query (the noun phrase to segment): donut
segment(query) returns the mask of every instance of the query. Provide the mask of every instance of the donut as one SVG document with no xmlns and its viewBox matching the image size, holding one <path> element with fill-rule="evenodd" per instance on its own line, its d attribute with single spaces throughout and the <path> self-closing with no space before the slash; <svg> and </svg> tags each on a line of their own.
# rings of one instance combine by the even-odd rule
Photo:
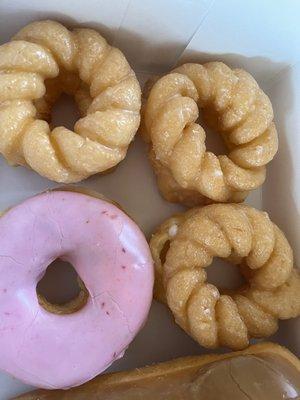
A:
<svg viewBox="0 0 300 400">
<path fill-rule="evenodd" d="M 110 366 L 113 361 L 122 357 L 126 349 L 144 324 L 152 301 L 153 273 L 153 263 L 148 245 L 143 235 L 135 223 L 115 205 L 100 198 L 85 194 L 61 189 L 37 195 L 12 208 L 0 217 L 0 368 L 30 385 L 50 389 L 67 388 L 82 384 Z M 46 300 L 37 296 L 36 287 L 38 282 L 43 276 L 48 265 L 59 258 L 73 265 L 84 285 L 78 298 L 61 308 L 57 305 L 48 306 Z"/>
<path fill-rule="evenodd" d="M 270 100 L 250 74 L 241 69 L 232 69 L 221 62 L 210 62 L 202 65 L 194 63 L 185 64 L 175 69 L 170 73 L 149 84 L 146 90 L 147 99 L 143 113 L 143 135 L 150 144 L 150 157 L 158 182 L 159 189 L 166 200 L 181 203 L 190 207 L 216 202 L 242 202 L 246 197 L 248 192 L 261 186 L 266 177 L 266 164 L 272 160 L 278 149 L 277 131 L 273 119 L 273 110 Z M 228 154 L 218 156 L 206 149 L 206 133 L 198 122 L 200 108 L 207 126 L 221 134 L 228 150 Z"/>
<path fill-rule="evenodd" d="M 99 33 L 91 29 L 76 29 L 71 31 L 58 22 L 47 20 L 30 23 L 18 32 L 11 41 L 0 46 L 0 153 L 5 157 L 9 164 L 26 166 L 53 181 L 67 183 L 78 182 L 90 176 L 110 169 L 118 164 L 126 155 L 127 149 L 138 128 L 140 120 L 141 93 L 139 84 L 134 73 L 123 54 L 120 50 L 109 45 Z M 74 132 L 62 126 L 52 129 L 47 121 L 50 117 L 52 107 L 63 91 L 75 97 L 82 117 L 75 123 Z"/>
<path fill-rule="evenodd" d="M 284 234 L 269 218 L 267 213 L 242 204 L 214 204 L 199 208 L 195 208 L 166 220 L 158 229 L 149 242 L 155 264 L 156 276 L 155 297 L 169 306 L 177 323 L 201 345 L 207 348 L 215 348 L 219 346 L 225 346 L 235 350 L 242 349 L 248 346 L 250 337 L 259 338 L 272 335 L 278 329 L 278 319 L 288 319 L 300 316 L 300 278 L 298 270 L 293 267 L 293 255 L 292 250 Z M 212 263 L 214 257 L 223 258 L 234 264 L 238 265 L 247 283 L 237 290 L 220 291 L 216 286 L 207 282 L 206 268 Z"/>
<path fill-rule="evenodd" d="M 127 400 L 172 400 L 176 399 L 193 400 L 197 399 L 214 400 L 241 400 L 250 399 L 257 400 L 262 399 L 266 400 L 295 399 L 300 395 L 300 361 L 295 355 L 285 348 L 273 343 L 262 343 L 254 345 L 243 351 L 233 352 L 222 354 L 212 354 L 184 357 L 134 370 L 108 374 L 100 376 L 78 388 L 74 388 L 66 392 L 39 390 L 21 395 L 15 399 L 22 400 L 80 400 L 84 398 L 91 400 L 103 399 L 108 400 L 118 399 Z"/>
</svg>

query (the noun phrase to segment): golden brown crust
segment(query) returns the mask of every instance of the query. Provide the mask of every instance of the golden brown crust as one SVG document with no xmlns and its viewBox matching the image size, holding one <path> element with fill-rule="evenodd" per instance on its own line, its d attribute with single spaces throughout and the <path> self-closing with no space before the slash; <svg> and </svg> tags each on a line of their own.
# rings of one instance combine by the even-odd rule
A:
<svg viewBox="0 0 300 400">
<path fill-rule="evenodd" d="M 232 69 L 220 62 L 211 62 L 206 64 L 184 64 L 155 82 L 150 84 L 146 94 L 148 98 L 144 110 L 143 133 L 144 137 L 151 147 L 150 158 L 157 176 L 159 187 L 164 197 L 169 201 L 182 203 L 188 206 L 213 202 L 242 202 L 249 192 L 264 183 L 266 173 L 265 166 L 276 154 L 278 146 L 277 132 L 273 120 L 273 110 L 269 99 L 259 87 L 253 77 L 244 70 Z M 204 118 L 209 126 L 221 133 L 228 148 L 228 155 L 217 156 L 206 150 L 205 139 L 206 133 L 197 122 L 199 114 L 198 107 L 202 109 Z"/>
<path fill-rule="evenodd" d="M 88 301 L 89 293 L 84 284 L 82 280 L 78 277 L 77 279 L 79 288 L 79 294 L 73 299 L 65 303 L 61 304 L 55 304 L 48 302 L 44 296 L 37 292 L 38 300 L 39 304 L 47 311 L 54 314 L 61 315 L 71 314 L 76 312 L 83 308 Z"/>
<path fill-rule="evenodd" d="M 287 319 L 300 315 L 300 277 L 297 269 L 293 269 L 293 256 L 291 248 L 284 235 L 276 225 L 272 223 L 266 213 L 245 205 L 229 204 L 216 204 L 193 209 L 185 213 L 170 218 L 161 225 L 151 239 L 150 246 L 155 264 L 156 274 L 155 297 L 168 304 L 178 324 L 204 347 L 213 348 L 223 345 L 236 350 L 248 346 L 250 337 L 268 337 L 277 330 L 277 319 Z M 247 286 L 227 294 L 221 294 L 215 286 L 207 283 L 205 268 L 211 264 L 214 257 L 224 258 L 236 264 L 240 264 L 242 272 L 248 281 Z"/>
<path fill-rule="evenodd" d="M 125 157 L 127 149 L 138 128 L 140 120 L 141 95 L 139 85 L 134 73 L 121 51 L 109 45 L 99 33 L 90 29 L 78 29 L 70 31 L 58 22 L 47 20 L 32 23 L 26 26 L 9 42 L 0 47 L 0 151 L 10 164 L 29 166 L 40 174 L 54 181 L 68 183 L 81 181 L 91 175 L 108 170 L 116 165 Z M 82 118 L 75 123 L 74 132 L 63 127 L 57 127 L 51 130 L 47 122 L 50 118 L 51 108 L 62 92 L 75 96 Z"/>
</svg>

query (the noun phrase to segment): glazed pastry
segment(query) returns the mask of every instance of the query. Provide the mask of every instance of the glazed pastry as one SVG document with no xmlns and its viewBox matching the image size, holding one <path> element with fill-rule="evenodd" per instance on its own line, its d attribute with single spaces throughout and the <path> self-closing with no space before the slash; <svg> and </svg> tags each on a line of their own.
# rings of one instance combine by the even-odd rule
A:
<svg viewBox="0 0 300 400">
<path fill-rule="evenodd" d="M 127 149 L 139 126 L 141 98 L 140 87 L 135 75 L 121 51 L 109 45 L 99 33 L 91 29 L 77 29 L 70 31 L 58 22 L 48 20 L 30 23 L 13 37 L 12 41 L 0 46 L 0 151 L 10 164 L 30 167 L 38 173 L 54 181 L 67 183 L 80 181 L 91 175 L 105 171 L 117 165 L 126 155 Z M 50 120 L 51 108 L 62 92 L 75 96 L 82 118 L 77 121 L 73 131 L 61 126 L 51 130 L 46 120 Z"/>
<path fill-rule="evenodd" d="M 201 345 L 208 348 L 215 348 L 219 346 L 225 346 L 235 350 L 247 347 L 252 336 L 257 338 L 271 336 L 278 329 L 278 319 L 288 319 L 300 316 L 300 278 L 298 270 L 293 267 L 293 253 L 288 241 L 280 229 L 270 221 L 268 214 L 245 205 L 229 204 L 217 204 L 193 209 L 169 219 L 160 226 L 149 242 L 155 264 L 156 276 L 155 297 L 169 306 L 177 323 Z M 237 290 L 220 292 L 217 287 L 207 282 L 206 268 L 212 263 L 214 257 L 223 258 L 234 264 L 239 265 L 240 269 L 247 281 L 246 285 Z"/>
<path fill-rule="evenodd" d="M 33 197 L 4 213 L 0 219 L 0 271 L 1 275 L 0 294 L 0 368 L 28 384 L 49 389 L 67 388 L 82 384 L 107 368 L 113 361 L 122 357 L 127 347 L 144 324 L 152 301 L 153 265 L 148 245 L 142 233 L 134 222 L 122 211 L 112 203 L 90 195 L 61 189 L 56 191 L 48 192 Z M 82 281 L 80 294 L 76 299 L 62 306 L 50 304 L 41 296 L 37 297 L 36 286 L 48 267 L 57 257 L 72 264 Z"/>
<path fill-rule="evenodd" d="M 46 391 L 40 390 L 20 396 L 17 400 L 80 400 L 84 399 L 95 400 L 183 400 L 271 400 L 296 399 L 300 394 L 300 361 L 286 349 L 278 345 L 269 343 L 251 346 L 244 351 L 220 355 L 208 355 L 182 358 L 148 367 L 136 369 L 136 370 L 99 376 L 92 381 L 82 386 L 65 392 L 59 391 Z"/>
<path fill-rule="evenodd" d="M 147 86 L 146 93 L 147 99 L 144 111 L 143 133 L 150 146 L 150 158 L 156 174 L 160 191 L 166 200 L 192 206 L 214 202 L 242 202 L 249 192 L 263 184 L 266 174 L 266 164 L 270 162 L 278 150 L 277 132 L 273 120 L 273 110 L 269 99 L 249 73 L 240 69 L 232 69 L 220 62 L 211 62 L 206 64 L 185 64 L 177 68 L 154 83 L 151 91 Z M 199 107 L 208 126 L 221 134 L 228 149 L 228 154 L 217 156 L 205 148 L 206 133 L 198 122 L 199 112 Z"/>
</svg>

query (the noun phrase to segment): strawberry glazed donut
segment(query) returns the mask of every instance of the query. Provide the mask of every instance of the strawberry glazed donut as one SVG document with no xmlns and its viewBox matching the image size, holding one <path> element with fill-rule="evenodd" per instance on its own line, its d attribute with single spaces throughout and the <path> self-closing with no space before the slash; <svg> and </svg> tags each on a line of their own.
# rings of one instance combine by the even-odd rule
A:
<svg viewBox="0 0 300 400">
<path fill-rule="evenodd" d="M 66 388 L 82 384 L 103 371 L 112 364 L 114 360 L 121 358 L 130 343 L 144 324 L 151 304 L 153 281 L 153 264 L 147 243 L 140 229 L 127 215 L 111 202 L 84 193 L 62 190 L 42 193 L 27 200 L 3 214 L 0 219 L 0 271 L 1 275 L 0 290 L 0 368 L 28 384 L 49 389 Z M 78 298 L 63 306 L 51 305 L 42 297 L 37 295 L 36 286 L 45 273 L 47 266 L 58 258 L 71 263 L 82 280 L 82 289 Z"/>
</svg>

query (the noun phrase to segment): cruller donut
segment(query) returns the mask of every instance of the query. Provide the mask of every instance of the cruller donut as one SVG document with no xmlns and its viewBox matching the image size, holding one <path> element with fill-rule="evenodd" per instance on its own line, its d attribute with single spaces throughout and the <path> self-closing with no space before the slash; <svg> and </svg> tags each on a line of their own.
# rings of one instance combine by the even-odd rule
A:
<svg viewBox="0 0 300 400">
<path fill-rule="evenodd" d="M 88 194 L 60 189 L 35 196 L 12 208 L 3 214 L 0 219 L 0 368 L 31 385 L 51 389 L 66 388 L 82 384 L 107 368 L 113 362 L 123 356 L 126 349 L 145 322 L 152 300 L 153 266 L 149 247 L 142 233 L 135 223 L 113 203 Z M 36 286 L 44 274 L 48 265 L 59 258 L 72 264 L 82 281 L 79 297 L 65 305 L 58 306 L 48 303 L 44 297 L 37 295 Z"/>
<path fill-rule="evenodd" d="M 99 33 L 91 29 L 77 29 L 70 31 L 58 22 L 48 20 L 30 23 L 18 32 L 11 41 L 0 46 L 0 151 L 10 164 L 28 166 L 40 174 L 54 181 L 67 183 L 80 181 L 91 175 L 108 170 L 116 165 L 125 157 L 128 147 L 138 128 L 140 120 L 140 87 L 135 75 L 123 54 L 119 49 L 110 46 Z M 82 118 L 77 121 L 73 131 L 61 126 L 52 130 L 45 120 L 49 120 L 52 106 L 62 92 L 75 96 Z"/>
<path fill-rule="evenodd" d="M 226 346 L 233 349 L 241 349 L 248 346 L 250 337 L 267 337 L 274 333 L 278 326 L 278 319 L 287 319 L 300 316 L 300 278 L 298 270 L 293 267 L 293 255 L 291 247 L 281 230 L 269 219 L 268 214 L 245 205 L 229 204 L 217 204 L 189 210 L 188 212 L 170 218 L 161 225 L 150 241 L 150 245 L 156 268 L 156 280 L 155 295 L 159 300 L 167 303 L 174 315 L 176 322 L 200 344 L 205 347 L 212 348 L 219 346 Z M 235 264 L 239 264 L 248 284 L 236 291 L 220 292 L 217 287 L 207 282 L 205 268 L 212 263 L 214 257 L 224 258 Z"/>
<path fill-rule="evenodd" d="M 260 88 L 252 76 L 242 69 L 232 69 L 221 62 L 211 62 L 204 64 L 184 64 L 156 81 L 151 90 L 148 86 L 146 95 L 147 99 L 144 111 L 144 136 L 150 144 L 150 157 L 157 177 L 160 190 L 167 200 L 181 203 L 191 206 L 213 202 L 240 202 L 247 196 L 248 192 L 258 187 L 265 181 L 266 165 L 274 157 L 278 147 L 277 133 L 273 120 L 273 110 L 269 98 Z M 199 107 L 209 127 L 221 133 L 228 150 L 228 154 L 218 156 L 207 150 L 205 143 L 206 133 L 198 123 L 199 111 Z"/>
</svg>

